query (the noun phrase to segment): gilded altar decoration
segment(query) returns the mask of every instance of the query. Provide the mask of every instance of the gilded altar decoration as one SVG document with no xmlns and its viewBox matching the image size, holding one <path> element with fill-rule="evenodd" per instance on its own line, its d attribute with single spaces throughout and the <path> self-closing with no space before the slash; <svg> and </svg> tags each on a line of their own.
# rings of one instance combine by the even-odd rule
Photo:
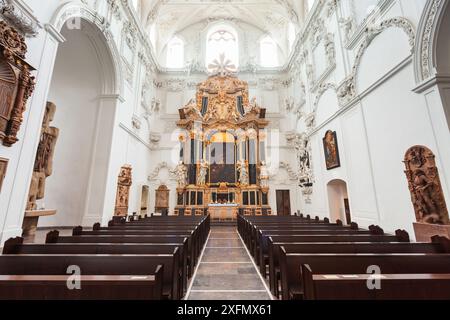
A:
<svg viewBox="0 0 450 320">
<path fill-rule="evenodd" d="M 183 107 L 179 109 L 180 119 L 176 125 L 186 131 L 180 140 L 180 164 L 184 165 L 178 169 L 178 195 L 176 211 L 180 213 L 187 211 L 197 213 L 214 212 L 218 213 L 223 212 L 221 206 L 236 208 L 232 212 L 243 212 L 243 210 L 270 212 L 267 194 L 269 189 L 268 182 L 268 175 L 263 164 L 265 160 L 265 142 L 267 135 L 264 130 L 269 124 L 265 117 L 266 110 L 259 106 L 256 99 L 249 99 L 249 92 L 248 83 L 241 80 L 230 70 L 223 56 L 210 69 L 214 69 L 214 74 L 205 81 L 197 85 L 196 99 L 192 99 Z"/>
<path fill-rule="evenodd" d="M 128 215 L 129 194 L 130 188 L 132 184 L 132 169 L 131 165 L 125 165 L 121 167 L 120 172 L 118 177 L 117 188 L 115 208 L 115 216 L 124 216 Z"/>
<path fill-rule="evenodd" d="M 23 114 L 28 100 L 34 90 L 35 84 L 35 78 L 30 74 L 34 69 L 25 60 L 27 49 L 24 37 L 18 33 L 15 29 L 3 21 L 0 21 L 0 117 L 0 138 L 5 146 L 11 146 L 18 141 L 17 136 L 23 120 Z"/>
<path fill-rule="evenodd" d="M 340 167 L 340 159 L 336 132 L 331 131 L 327 131 L 323 140 L 324 149 L 326 166 L 327 170 L 331 170 Z"/>
<path fill-rule="evenodd" d="M 53 161 L 56 144 L 59 134 L 59 129 L 49 125 L 53 121 L 56 110 L 56 105 L 50 102 L 47 102 L 42 126 L 40 139 L 36 155 L 33 173 L 30 186 L 26 210 L 37 210 L 37 206 L 36 201 L 39 200 L 44 199 L 45 193 L 46 179 L 52 175 L 53 167 Z"/>
<path fill-rule="evenodd" d="M 417 222 L 433 224 L 449 224 L 449 216 L 439 176 L 438 168 L 436 167 L 435 156 L 431 150 L 423 146 L 414 146 L 407 151 L 404 162 L 406 167 L 405 173 L 407 178 L 412 201 L 415 211 Z"/>
</svg>

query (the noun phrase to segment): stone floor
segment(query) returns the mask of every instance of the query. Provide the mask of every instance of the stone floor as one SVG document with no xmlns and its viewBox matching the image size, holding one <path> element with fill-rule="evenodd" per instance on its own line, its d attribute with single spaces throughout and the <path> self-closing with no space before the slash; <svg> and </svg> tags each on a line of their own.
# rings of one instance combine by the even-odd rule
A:
<svg viewBox="0 0 450 320">
<path fill-rule="evenodd" d="M 236 230 L 236 227 L 228 227 L 212 226 L 211 233 L 194 276 L 191 286 L 186 298 L 188 300 L 269 300 L 272 298 L 265 284 L 262 280 L 243 244 Z"/>
</svg>

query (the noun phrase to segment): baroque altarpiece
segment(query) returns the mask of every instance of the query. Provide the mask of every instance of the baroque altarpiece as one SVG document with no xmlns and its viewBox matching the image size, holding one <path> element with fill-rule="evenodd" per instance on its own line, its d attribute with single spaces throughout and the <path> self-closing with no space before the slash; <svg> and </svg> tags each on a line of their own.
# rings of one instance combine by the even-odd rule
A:
<svg viewBox="0 0 450 320">
<path fill-rule="evenodd" d="M 197 86 L 196 99 L 192 99 L 186 106 L 179 110 L 180 118 L 177 124 L 183 131 L 179 138 L 180 142 L 180 157 L 176 172 L 178 177 L 177 200 L 176 214 L 206 214 L 222 208 L 233 208 L 234 217 L 237 213 L 264 214 L 270 213 L 268 198 L 269 187 L 268 182 L 269 176 L 266 164 L 266 156 L 265 152 L 267 135 L 266 130 L 269 123 L 265 118 L 266 110 L 258 106 L 255 99 L 250 101 L 248 83 L 230 74 L 220 73 L 210 77 L 204 82 Z"/>
</svg>

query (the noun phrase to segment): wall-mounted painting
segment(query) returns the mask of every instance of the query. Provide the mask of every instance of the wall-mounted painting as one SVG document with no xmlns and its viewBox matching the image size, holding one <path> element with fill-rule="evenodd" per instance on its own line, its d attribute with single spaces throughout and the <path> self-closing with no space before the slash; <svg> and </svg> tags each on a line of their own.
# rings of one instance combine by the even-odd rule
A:
<svg viewBox="0 0 450 320">
<path fill-rule="evenodd" d="M 326 132 L 325 136 L 323 139 L 325 158 L 327 170 L 331 170 L 337 168 L 341 166 L 340 161 L 338 145 L 336 132 L 334 130 L 334 132 L 330 130 Z"/>
</svg>

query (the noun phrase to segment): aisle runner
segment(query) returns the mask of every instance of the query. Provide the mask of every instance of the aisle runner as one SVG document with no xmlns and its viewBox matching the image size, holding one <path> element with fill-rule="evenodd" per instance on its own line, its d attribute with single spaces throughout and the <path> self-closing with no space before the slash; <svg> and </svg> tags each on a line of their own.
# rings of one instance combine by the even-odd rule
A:
<svg viewBox="0 0 450 320">
<path fill-rule="evenodd" d="M 211 233 L 202 256 L 200 262 L 190 289 L 187 294 L 187 300 L 271 300 L 271 295 L 256 269 L 241 240 L 240 239 L 235 227 L 218 227 L 211 227 Z"/>
</svg>

